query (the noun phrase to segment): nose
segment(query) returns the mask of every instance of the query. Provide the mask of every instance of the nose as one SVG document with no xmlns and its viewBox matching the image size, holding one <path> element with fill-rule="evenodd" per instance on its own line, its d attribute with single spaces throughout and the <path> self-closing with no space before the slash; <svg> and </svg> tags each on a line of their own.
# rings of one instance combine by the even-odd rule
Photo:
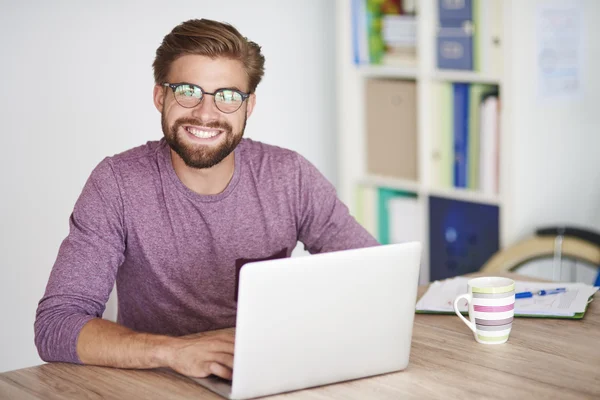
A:
<svg viewBox="0 0 600 400">
<path fill-rule="evenodd" d="M 197 106 L 192 109 L 192 115 L 197 118 L 203 121 L 211 121 L 219 118 L 220 112 L 215 105 L 214 98 L 210 95 L 205 94 L 201 102 Z"/>
</svg>

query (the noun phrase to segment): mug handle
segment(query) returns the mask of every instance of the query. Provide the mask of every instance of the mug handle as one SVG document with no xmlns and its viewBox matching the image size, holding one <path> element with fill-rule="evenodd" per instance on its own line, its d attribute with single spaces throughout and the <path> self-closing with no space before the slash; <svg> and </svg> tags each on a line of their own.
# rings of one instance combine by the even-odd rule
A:
<svg viewBox="0 0 600 400">
<path fill-rule="evenodd" d="M 471 301 L 471 295 L 467 293 L 468 294 L 459 295 L 454 301 L 453 307 L 455 312 L 471 330 L 475 333 L 476 333 L 476 328 L 474 324 L 463 316 L 459 310 L 458 305 L 459 300 L 460 300 L 464 298 L 469 304 Z"/>
</svg>

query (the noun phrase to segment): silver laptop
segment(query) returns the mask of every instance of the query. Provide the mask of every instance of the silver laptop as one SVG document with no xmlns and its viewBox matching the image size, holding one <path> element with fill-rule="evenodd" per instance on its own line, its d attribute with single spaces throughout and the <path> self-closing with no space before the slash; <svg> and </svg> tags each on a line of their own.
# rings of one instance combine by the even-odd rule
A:
<svg viewBox="0 0 600 400">
<path fill-rule="evenodd" d="M 286 392 L 397 371 L 405 369 L 409 362 L 421 253 L 421 243 L 411 242 L 306 256 L 248 263 L 241 269 L 235 339 L 233 377 L 231 382 L 214 376 L 194 380 L 211 390 L 229 399 L 246 399 Z"/>
</svg>

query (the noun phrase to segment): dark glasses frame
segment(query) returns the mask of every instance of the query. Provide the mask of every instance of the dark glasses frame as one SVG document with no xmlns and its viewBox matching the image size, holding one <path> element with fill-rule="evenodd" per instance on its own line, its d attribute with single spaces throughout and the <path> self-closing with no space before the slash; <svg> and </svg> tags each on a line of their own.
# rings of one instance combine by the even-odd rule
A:
<svg viewBox="0 0 600 400">
<path fill-rule="evenodd" d="M 171 88 L 175 99 L 179 105 L 185 108 L 193 108 L 200 104 L 204 98 L 204 95 L 209 95 L 213 96 L 213 100 L 216 107 L 219 111 L 226 114 L 230 114 L 238 111 L 241 107 L 244 102 L 250 95 L 249 93 L 245 93 L 236 89 L 226 88 L 220 88 L 213 92 L 208 92 L 203 89 L 197 85 L 185 82 L 175 83 L 168 83 L 164 82 L 162 86 Z M 176 92 L 177 88 L 184 85 L 199 89 L 202 94 L 197 103 L 193 106 L 186 106 L 181 104 L 177 99 Z M 237 109 L 232 111 L 224 111 L 220 108 L 218 103 L 216 99 L 216 95 L 220 92 L 225 91 L 225 90 L 234 92 L 240 95 L 242 99 Z"/>
</svg>

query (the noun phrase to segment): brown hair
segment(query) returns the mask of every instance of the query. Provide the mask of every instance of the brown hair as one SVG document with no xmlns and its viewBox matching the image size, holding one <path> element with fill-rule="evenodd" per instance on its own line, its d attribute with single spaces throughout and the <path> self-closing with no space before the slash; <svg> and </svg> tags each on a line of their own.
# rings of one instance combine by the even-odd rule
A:
<svg viewBox="0 0 600 400">
<path fill-rule="evenodd" d="M 165 83 L 171 64 L 178 58 L 184 55 L 203 55 L 211 58 L 224 57 L 239 61 L 243 64 L 249 79 L 249 90 L 252 94 L 263 77 L 265 60 L 261 52 L 260 46 L 254 42 L 250 41 L 239 33 L 236 28 L 228 24 L 205 19 L 192 19 L 184 22 L 175 27 L 170 33 L 166 35 L 157 50 L 153 64 L 155 84 Z"/>
</svg>

